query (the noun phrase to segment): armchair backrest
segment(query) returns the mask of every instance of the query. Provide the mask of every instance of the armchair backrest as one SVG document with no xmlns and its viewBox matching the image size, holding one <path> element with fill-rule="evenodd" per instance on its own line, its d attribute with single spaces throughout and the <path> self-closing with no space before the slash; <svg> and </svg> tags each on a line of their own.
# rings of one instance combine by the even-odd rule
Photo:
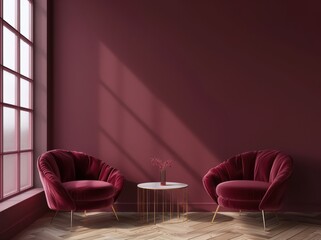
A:
<svg viewBox="0 0 321 240">
<path fill-rule="evenodd" d="M 242 153 L 231 158 L 227 160 L 224 164 L 227 164 L 227 168 L 229 173 L 229 180 L 239 180 L 241 179 L 246 180 L 252 180 L 270 182 L 274 181 L 275 178 L 279 176 L 282 171 L 285 175 L 289 171 L 292 166 L 292 161 L 291 157 L 276 150 L 261 150 L 259 151 L 254 151 Z"/>
<path fill-rule="evenodd" d="M 106 175 L 106 171 L 109 173 L 113 169 L 107 164 L 98 159 L 81 152 L 71 151 L 56 149 L 47 152 L 39 157 L 39 165 L 40 169 L 44 172 L 50 172 L 58 177 L 61 182 L 71 181 L 76 180 L 104 180 L 106 181 L 109 176 L 102 176 Z M 104 169 L 104 171 L 101 170 Z"/>
<path fill-rule="evenodd" d="M 83 153 L 73 151 L 72 154 L 74 158 L 75 170 L 75 174 L 76 180 L 98 180 L 101 172 L 103 164 L 108 166 L 108 165 L 102 161 L 98 159 Z"/>
<path fill-rule="evenodd" d="M 57 149 L 49 151 L 42 155 L 39 159 L 39 165 L 42 171 L 50 171 L 58 177 L 61 182 L 64 182 L 76 180 L 98 180 L 102 162 L 99 160 L 80 152 L 77 152 Z"/>
<path fill-rule="evenodd" d="M 48 152 L 47 152 L 41 156 L 40 156 L 38 164 L 40 169 L 45 173 L 47 172 L 51 172 L 51 174 L 55 174 L 61 182 L 71 181 L 76 179 L 74 158 L 71 152 L 62 150 L 53 150 Z"/>
</svg>

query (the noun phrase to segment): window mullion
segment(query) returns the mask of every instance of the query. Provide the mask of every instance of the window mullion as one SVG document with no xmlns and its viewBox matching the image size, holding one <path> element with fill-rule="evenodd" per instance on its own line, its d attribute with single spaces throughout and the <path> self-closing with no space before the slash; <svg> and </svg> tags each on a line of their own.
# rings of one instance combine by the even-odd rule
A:
<svg viewBox="0 0 321 240">
<path fill-rule="evenodd" d="M 15 34 L 20 38 L 22 39 L 31 46 L 33 46 L 33 42 L 20 33 L 17 29 L 12 26 L 4 20 L 3 19 L 0 21 L 3 21 L 3 26 L 4 26 L 14 33 Z"/>
<path fill-rule="evenodd" d="M 21 153 L 20 155 L 21 147 L 20 145 L 21 141 L 21 114 L 21 110 L 18 110 L 17 113 L 17 123 L 16 121 L 17 127 L 17 149 L 19 152 L 17 155 L 17 177 L 16 181 L 17 187 L 17 191 L 20 192 L 20 173 L 21 161 L 20 163 L 21 157 Z M 17 58 L 17 68 L 20 75 L 21 75 L 21 34 L 19 34 L 17 38 Z M 20 9 L 21 5 L 21 1 L 17 0 L 17 15 L 16 13 L 17 19 L 16 18 L 17 24 L 17 29 L 19 33 L 21 32 L 20 25 L 20 17 L 21 13 Z M 20 76 L 17 80 L 17 104 L 20 108 L 21 102 L 20 103 L 21 88 L 21 78 Z"/>
<path fill-rule="evenodd" d="M 23 75 L 16 71 L 9 68 L 5 66 L 1 66 L 3 70 L 4 70 L 14 75 L 18 78 L 22 78 L 27 81 L 32 82 L 33 82 L 33 79 Z"/>
<path fill-rule="evenodd" d="M 0 57 L 0 89 L 2 89 L 2 74 L 3 76 L 2 61 L 3 53 L 2 49 L 2 45 L 3 33 L 2 35 L 3 28 L 3 24 L 2 15 L 3 17 L 2 8 L 2 4 L 3 6 L 2 0 L 0 0 L 0 54 L 1 52 Z M 2 108 L 3 110 L 2 101 L 2 91 L 0 91 L 0 153 L 4 152 L 3 151 L 3 140 L 2 142 L 3 136 L 3 125 L 2 123 L 3 119 Z M 3 198 L 3 157 L 1 153 L 0 156 L 0 202 Z"/>
</svg>

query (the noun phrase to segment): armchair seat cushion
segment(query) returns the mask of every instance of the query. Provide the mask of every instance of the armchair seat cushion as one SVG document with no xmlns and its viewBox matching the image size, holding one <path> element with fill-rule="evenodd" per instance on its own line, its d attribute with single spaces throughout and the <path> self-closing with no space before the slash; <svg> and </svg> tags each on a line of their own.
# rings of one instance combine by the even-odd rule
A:
<svg viewBox="0 0 321 240">
<path fill-rule="evenodd" d="M 104 181 L 92 180 L 80 180 L 78 181 L 72 181 L 64 182 L 63 185 L 70 195 L 74 201 L 97 201 L 102 200 L 113 199 L 113 198 L 115 194 L 115 190 L 112 184 Z"/>
<path fill-rule="evenodd" d="M 270 185 L 268 182 L 259 181 L 245 180 L 231 180 L 233 181 L 228 181 L 218 184 L 217 188 L 217 192 L 218 196 L 227 199 L 248 200 L 257 200 L 261 201 L 261 200 L 266 192 Z"/>
<path fill-rule="evenodd" d="M 230 208 L 249 210 L 258 209 L 260 204 L 261 200 L 266 192 L 270 184 L 267 182 L 260 181 L 242 180 L 233 180 L 229 181 L 223 182 L 218 185 L 216 190 L 218 195 L 218 203 L 223 206 Z"/>
</svg>

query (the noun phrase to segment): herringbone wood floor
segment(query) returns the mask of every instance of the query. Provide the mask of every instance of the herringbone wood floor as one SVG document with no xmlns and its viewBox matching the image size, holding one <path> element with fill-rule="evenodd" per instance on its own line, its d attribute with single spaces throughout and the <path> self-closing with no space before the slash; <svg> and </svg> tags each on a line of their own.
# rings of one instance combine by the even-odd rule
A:
<svg viewBox="0 0 321 240">
<path fill-rule="evenodd" d="M 321 214 L 308 215 L 288 213 L 286 214 L 279 214 L 278 218 L 271 214 L 267 214 L 267 231 L 263 231 L 261 213 L 230 213 L 224 212 L 218 214 L 214 224 L 211 223 L 212 213 L 189 213 L 187 221 L 175 222 L 169 222 L 145 223 L 139 220 L 137 213 L 118 213 L 119 221 L 116 220 L 113 214 L 109 212 L 99 213 L 87 213 L 86 217 L 83 213 L 75 213 L 73 222 L 74 226 L 70 228 L 70 213 L 59 213 L 50 225 L 52 215 L 54 213 L 50 212 L 32 224 L 27 229 L 16 236 L 13 240 L 39 239 L 44 240 L 57 240 L 66 239 L 75 240 L 84 239 L 88 240 L 92 239 L 99 240 L 105 239 L 116 240 L 134 239 L 173 240 L 182 240 L 189 239 L 198 240 L 213 239 L 226 240 L 231 239 L 235 240 L 264 239 L 276 239 L 281 240 L 285 239 L 298 240 L 302 239 L 309 240 L 321 239 Z"/>
</svg>

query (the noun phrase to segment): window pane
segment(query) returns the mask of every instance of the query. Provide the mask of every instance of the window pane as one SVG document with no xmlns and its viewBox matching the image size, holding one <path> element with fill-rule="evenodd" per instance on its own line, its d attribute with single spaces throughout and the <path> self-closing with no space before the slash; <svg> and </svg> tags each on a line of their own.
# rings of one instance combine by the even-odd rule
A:
<svg viewBox="0 0 321 240">
<path fill-rule="evenodd" d="M 4 197 L 5 197 L 14 193 L 17 192 L 17 155 L 15 154 L 11 155 L 4 155 L 3 158 L 3 170 L 4 168 L 3 175 L 3 193 Z"/>
<path fill-rule="evenodd" d="M 16 0 L 3 0 L 3 16 L 4 20 L 8 22 L 9 24 L 15 28 L 17 28 L 17 20 L 16 22 L 17 17 L 16 12 L 17 9 Z"/>
<path fill-rule="evenodd" d="M 20 11 L 20 32 L 26 37 L 30 40 L 31 40 L 31 5 L 29 1 L 27 0 L 21 0 Z"/>
<path fill-rule="evenodd" d="M 13 70 L 16 70 L 17 49 L 16 44 L 17 38 L 15 34 L 11 31 L 5 27 L 3 27 L 3 65 Z"/>
<path fill-rule="evenodd" d="M 20 190 L 22 190 L 26 188 L 31 187 L 31 175 L 32 171 L 31 168 L 32 166 L 31 155 L 32 157 L 31 153 L 21 153 L 20 158 Z"/>
<path fill-rule="evenodd" d="M 16 138 L 17 134 L 16 119 L 16 110 L 11 108 L 5 107 L 3 109 L 3 150 L 6 151 L 12 151 L 17 150 L 17 143 Z"/>
<path fill-rule="evenodd" d="M 26 76 L 30 78 L 31 76 L 31 48 L 27 43 L 22 40 L 20 40 L 20 62 L 21 74 Z"/>
<path fill-rule="evenodd" d="M 16 97 L 16 85 L 17 87 L 16 79 L 15 75 L 12 74 L 6 71 L 3 71 L 3 102 L 10 104 L 16 105 L 17 98 Z"/>
<path fill-rule="evenodd" d="M 31 149 L 31 115 L 30 113 L 25 111 L 21 111 L 20 114 L 20 140 L 21 150 L 30 149 Z"/>
<path fill-rule="evenodd" d="M 23 107 L 27 108 L 31 108 L 31 86 L 30 82 L 29 82 L 25 80 L 21 79 L 20 90 L 20 106 Z"/>
</svg>

